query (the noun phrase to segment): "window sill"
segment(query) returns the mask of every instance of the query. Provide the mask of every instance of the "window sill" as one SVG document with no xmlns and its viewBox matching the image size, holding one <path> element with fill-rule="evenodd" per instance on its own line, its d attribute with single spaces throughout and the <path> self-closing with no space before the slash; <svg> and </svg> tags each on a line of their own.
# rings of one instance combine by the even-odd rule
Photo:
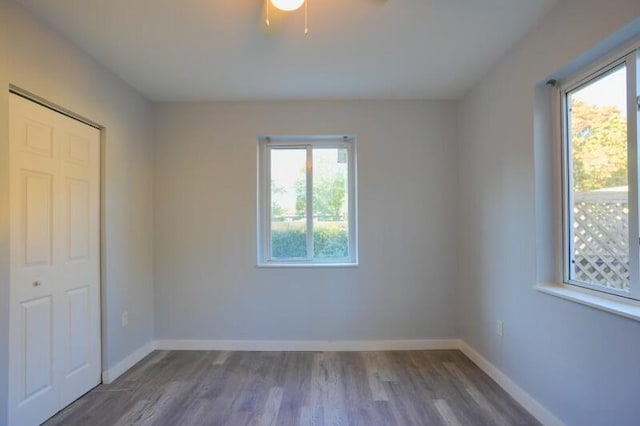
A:
<svg viewBox="0 0 640 426">
<path fill-rule="evenodd" d="M 360 264 L 356 263 L 260 263 L 255 266 L 258 268 L 351 268 L 356 267 Z"/>
<path fill-rule="evenodd" d="M 572 285 L 555 283 L 539 283 L 534 287 L 537 291 L 595 308 L 601 310 L 633 320 L 640 321 L 640 302 L 622 297 L 607 294 Z"/>
</svg>

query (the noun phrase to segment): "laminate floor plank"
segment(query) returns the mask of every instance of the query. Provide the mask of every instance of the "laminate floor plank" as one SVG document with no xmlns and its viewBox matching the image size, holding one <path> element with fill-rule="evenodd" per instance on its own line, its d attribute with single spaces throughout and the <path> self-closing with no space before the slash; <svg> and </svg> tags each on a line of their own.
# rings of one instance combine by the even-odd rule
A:
<svg viewBox="0 0 640 426">
<path fill-rule="evenodd" d="M 313 356 L 311 353 L 298 352 L 285 352 L 282 363 L 284 367 L 283 375 L 278 382 L 283 388 L 282 398 L 276 424 L 282 426 L 294 426 L 298 424 L 304 404 L 306 389 L 308 389 L 310 382 L 310 377 L 308 373 L 312 368 Z"/>
<path fill-rule="evenodd" d="M 48 421 L 45 426 L 111 426 L 146 425 L 215 426 L 222 425 L 263 426 L 385 425 L 474 426 L 540 425 L 537 421 L 460 351 L 435 351 L 369 352 L 254 352 L 216 351 L 155 351 L 111 384 L 98 386 Z"/>
<path fill-rule="evenodd" d="M 389 383 L 386 385 L 387 393 L 391 396 L 391 400 L 396 409 L 404 411 L 412 420 L 413 424 L 423 424 L 427 425 L 438 424 L 439 420 L 439 416 L 433 402 L 435 398 L 433 390 L 429 383 L 423 379 L 414 361 L 415 354 L 411 352 L 392 352 L 390 356 L 396 371 L 397 383 Z"/>
<path fill-rule="evenodd" d="M 442 418 L 447 426 L 462 426 L 456 415 L 453 411 L 449 405 L 446 400 L 435 400 L 434 403 L 436 407 Z"/>
</svg>

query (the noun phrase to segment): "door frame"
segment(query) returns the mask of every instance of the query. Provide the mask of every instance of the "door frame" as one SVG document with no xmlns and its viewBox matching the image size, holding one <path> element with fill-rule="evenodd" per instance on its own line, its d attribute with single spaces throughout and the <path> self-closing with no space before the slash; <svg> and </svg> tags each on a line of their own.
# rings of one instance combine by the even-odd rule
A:
<svg viewBox="0 0 640 426">
<path fill-rule="evenodd" d="M 106 270 L 105 266 L 106 262 L 105 256 L 106 250 L 105 244 L 106 240 L 105 225 L 105 200 L 104 196 L 105 192 L 104 184 L 105 180 L 104 172 L 106 168 L 105 163 L 106 127 L 84 116 L 57 104 L 15 85 L 9 84 L 9 94 L 13 94 L 44 107 L 73 119 L 96 129 L 100 132 L 99 145 L 99 155 L 100 157 L 99 166 L 99 251 L 98 255 L 99 261 L 99 283 L 98 281 L 100 301 L 99 306 L 100 310 L 99 314 L 100 322 L 99 326 L 100 330 L 100 383 L 103 383 L 103 375 L 106 370 L 105 364 L 107 343 L 105 326 L 106 320 L 106 287 L 103 285 L 106 281 Z M 9 296 L 11 289 L 11 284 L 9 287 Z"/>
</svg>

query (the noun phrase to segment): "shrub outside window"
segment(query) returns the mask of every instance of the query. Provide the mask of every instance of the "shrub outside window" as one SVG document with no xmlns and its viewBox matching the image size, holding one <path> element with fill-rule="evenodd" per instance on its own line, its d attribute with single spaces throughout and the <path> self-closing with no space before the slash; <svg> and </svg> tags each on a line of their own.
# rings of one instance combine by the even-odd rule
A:
<svg viewBox="0 0 640 426">
<path fill-rule="evenodd" d="M 356 195 L 355 138 L 350 136 L 274 136 L 259 138 L 259 218 L 258 264 L 264 266 L 353 265 L 357 262 L 356 224 Z"/>
<path fill-rule="evenodd" d="M 638 81 L 638 52 L 633 50 L 604 65 L 561 86 L 563 129 L 563 186 L 565 282 L 616 295 L 640 300 L 640 273 L 638 215 L 638 111 L 639 104 Z"/>
</svg>

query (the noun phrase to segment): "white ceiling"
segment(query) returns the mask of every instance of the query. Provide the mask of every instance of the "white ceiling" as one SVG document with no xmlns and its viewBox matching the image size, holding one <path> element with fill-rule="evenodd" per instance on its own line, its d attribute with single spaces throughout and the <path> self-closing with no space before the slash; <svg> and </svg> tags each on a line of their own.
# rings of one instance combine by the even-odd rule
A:
<svg viewBox="0 0 640 426">
<path fill-rule="evenodd" d="M 287 14 L 271 8 L 271 28 L 267 29 L 264 23 L 264 0 L 15 0 L 25 5 L 84 50 L 150 99 L 161 101 L 188 100 L 349 99 L 403 98 L 408 99 L 454 99 L 460 97 L 487 71 L 491 64 L 521 37 L 555 4 L 557 0 L 309 0 L 309 35 L 303 35 L 303 9 Z"/>
</svg>

